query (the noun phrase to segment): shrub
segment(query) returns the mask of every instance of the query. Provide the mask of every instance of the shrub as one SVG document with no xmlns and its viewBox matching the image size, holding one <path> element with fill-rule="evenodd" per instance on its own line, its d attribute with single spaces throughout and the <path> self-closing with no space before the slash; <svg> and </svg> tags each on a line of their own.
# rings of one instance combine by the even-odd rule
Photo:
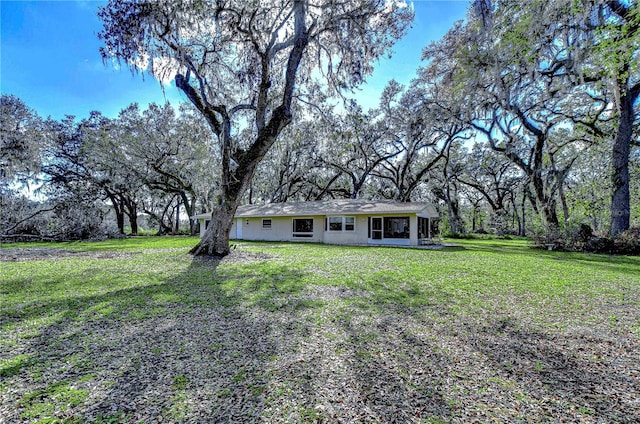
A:
<svg viewBox="0 0 640 424">
<path fill-rule="evenodd" d="M 616 253 L 625 254 L 636 255 L 640 254 L 640 227 L 633 227 L 623 232 L 616 237 L 613 241 L 613 245 Z"/>
<path fill-rule="evenodd" d="M 554 250 L 579 251 L 594 253 L 615 254 L 640 255 L 640 227 L 634 227 L 624 232 L 613 238 L 606 232 L 594 232 L 588 225 L 582 224 L 580 226 L 567 228 L 563 230 L 541 232 L 534 235 L 534 240 L 537 247 L 542 248 L 552 245 Z"/>
<path fill-rule="evenodd" d="M 533 239 L 537 247 L 544 248 L 550 247 L 555 250 L 572 251 L 581 251 L 602 252 L 602 248 L 608 251 L 609 247 L 606 237 L 598 237 L 589 225 L 585 224 L 567 226 L 566 228 L 543 229 L 533 234 Z"/>
<path fill-rule="evenodd" d="M 592 253 L 615 253 L 614 241 L 610 238 L 606 236 L 595 236 L 587 241 L 584 246 L 584 251 Z"/>
</svg>

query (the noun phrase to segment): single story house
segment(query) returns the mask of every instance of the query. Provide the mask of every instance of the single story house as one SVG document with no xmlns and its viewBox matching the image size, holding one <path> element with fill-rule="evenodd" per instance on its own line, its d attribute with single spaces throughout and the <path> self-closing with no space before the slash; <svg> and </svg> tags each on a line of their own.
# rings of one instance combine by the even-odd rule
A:
<svg viewBox="0 0 640 424">
<path fill-rule="evenodd" d="M 430 243 L 435 234 L 433 222 L 439 216 L 433 204 L 422 202 L 402 203 L 390 201 L 376 201 L 353 199 L 340 199 L 311 202 L 277 203 L 261 205 L 247 205 L 238 207 L 230 233 L 230 238 L 257 241 L 307 241 L 331 244 L 382 245 L 393 245 L 416 246 Z M 200 221 L 200 233 L 202 237 L 212 214 L 201 214 L 191 217 Z"/>
</svg>

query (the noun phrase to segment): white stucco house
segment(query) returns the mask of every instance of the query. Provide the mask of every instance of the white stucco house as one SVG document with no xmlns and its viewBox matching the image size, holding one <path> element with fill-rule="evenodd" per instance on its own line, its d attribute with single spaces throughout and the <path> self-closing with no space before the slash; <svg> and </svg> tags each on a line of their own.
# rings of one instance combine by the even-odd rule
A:
<svg viewBox="0 0 640 424">
<path fill-rule="evenodd" d="M 402 203 L 390 201 L 378 201 L 342 199 L 311 202 L 279 203 L 260 205 L 250 205 L 240 206 L 237 210 L 229 238 L 256 241 L 303 241 L 333 244 L 376 245 L 393 245 L 416 246 L 430 243 L 433 237 L 433 221 L 439 217 L 433 204 L 423 202 Z M 200 236 L 202 237 L 212 214 L 199 214 L 192 217 L 200 222 Z"/>
</svg>

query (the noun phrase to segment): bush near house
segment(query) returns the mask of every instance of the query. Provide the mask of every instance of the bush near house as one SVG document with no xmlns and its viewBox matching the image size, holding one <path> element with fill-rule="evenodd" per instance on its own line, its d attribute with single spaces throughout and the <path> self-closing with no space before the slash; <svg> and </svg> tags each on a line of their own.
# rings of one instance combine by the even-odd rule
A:
<svg viewBox="0 0 640 424">
<path fill-rule="evenodd" d="M 640 255 L 640 227 L 633 227 L 613 238 L 606 232 L 595 232 L 586 223 L 579 226 L 555 231 L 550 231 L 534 234 L 533 240 L 536 247 L 545 249 L 550 247 L 554 250 L 569 251 L 580 251 L 592 253 L 617 254 L 626 255 Z"/>
</svg>

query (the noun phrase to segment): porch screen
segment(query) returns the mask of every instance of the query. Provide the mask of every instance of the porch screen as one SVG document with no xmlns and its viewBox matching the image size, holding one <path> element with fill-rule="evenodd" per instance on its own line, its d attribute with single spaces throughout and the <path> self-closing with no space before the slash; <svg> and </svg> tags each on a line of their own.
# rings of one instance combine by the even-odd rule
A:
<svg viewBox="0 0 640 424">
<path fill-rule="evenodd" d="M 384 217 L 384 238 L 406 239 L 410 239 L 410 233 L 409 229 L 410 225 L 410 221 L 409 217 Z"/>
</svg>

